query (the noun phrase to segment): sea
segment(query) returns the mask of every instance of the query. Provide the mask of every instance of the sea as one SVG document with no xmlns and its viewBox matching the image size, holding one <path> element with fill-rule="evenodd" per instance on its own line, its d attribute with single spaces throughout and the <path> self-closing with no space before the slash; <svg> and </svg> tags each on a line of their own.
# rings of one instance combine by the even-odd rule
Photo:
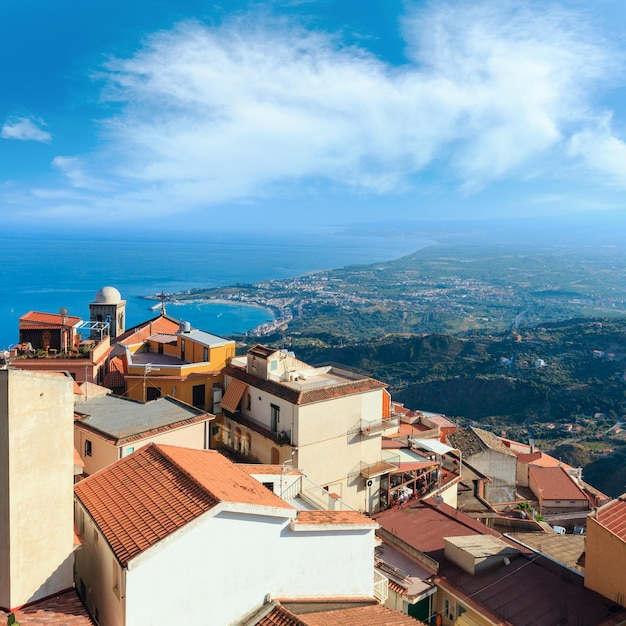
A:
<svg viewBox="0 0 626 626">
<path fill-rule="evenodd" d="M 218 236 L 201 241 L 143 240 L 90 240 L 86 237 L 35 239 L 6 238 L 1 245 L 2 261 L 0 281 L 0 348 L 8 349 L 19 341 L 19 317 L 30 311 L 57 313 L 64 307 L 71 316 L 89 320 L 89 307 L 100 287 L 109 286 L 117 287 L 126 303 L 126 329 L 157 316 L 159 311 L 151 308 L 159 302 L 142 298 L 160 293 L 173 294 L 196 288 L 206 288 L 292 277 L 320 270 L 339 268 L 350 265 L 383 262 L 404 256 L 429 245 L 429 241 L 396 234 L 357 234 L 342 231 L 317 234 L 259 234 Z M 273 318 L 272 312 L 265 308 L 232 304 L 194 302 L 186 304 L 166 303 L 167 314 L 190 323 L 193 327 L 221 336 L 242 334 Z"/>
</svg>

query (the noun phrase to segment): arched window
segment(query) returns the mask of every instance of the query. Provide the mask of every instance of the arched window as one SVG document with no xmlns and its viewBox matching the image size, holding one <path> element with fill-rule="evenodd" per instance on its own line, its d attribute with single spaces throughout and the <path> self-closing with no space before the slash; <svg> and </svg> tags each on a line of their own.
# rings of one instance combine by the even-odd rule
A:
<svg viewBox="0 0 626 626">
<path fill-rule="evenodd" d="M 239 452 L 243 451 L 242 450 L 242 434 L 241 429 L 237 427 L 235 431 L 235 449 Z"/>
<path fill-rule="evenodd" d="M 246 453 L 249 454 L 251 453 L 251 443 L 252 439 L 251 438 L 251 434 L 248 432 L 246 435 Z"/>
<path fill-rule="evenodd" d="M 248 412 L 251 408 L 251 395 L 249 392 L 246 397 L 246 410 L 248 410 Z"/>
<path fill-rule="evenodd" d="M 273 447 L 271 450 L 271 464 L 276 465 L 280 464 L 279 463 L 279 451 L 278 449 Z"/>
</svg>

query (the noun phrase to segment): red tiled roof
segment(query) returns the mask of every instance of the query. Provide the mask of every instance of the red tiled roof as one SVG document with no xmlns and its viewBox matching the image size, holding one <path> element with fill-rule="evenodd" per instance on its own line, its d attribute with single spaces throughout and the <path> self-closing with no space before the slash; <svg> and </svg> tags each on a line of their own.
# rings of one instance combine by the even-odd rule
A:
<svg viewBox="0 0 626 626">
<path fill-rule="evenodd" d="M 306 525 L 362 525 L 367 524 L 378 528 L 378 523 L 359 512 L 350 510 L 337 510 L 333 511 L 321 510 L 299 510 L 297 517 L 296 523 Z"/>
<path fill-rule="evenodd" d="M 387 388 L 386 384 L 371 378 L 362 378 L 339 383 L 334 383 L 307 390 L 298 389 L 275 381 L 262 379 L 248 373 L 242 368 L 230 365 L 223 369 L 224 374 L 243 382 L 251 387 L 260 389 L 296 405 L 304 405 L 374 390 Z"/>
<path fill-rule="evenodd" d="M 572 467 L 547 454 L 540 451 L 530 453 L 524 453 L 514 452 L 521 463 L 531 464 L 542 467 L 562 467 L 566 469 L 572 469 Z"/>
<path fill-rule="evenodd" d="M 598 509 L 597 516 L 597 521 L 610 532 L 626 542 L 626 494 Z"/>
<path fill-rule="evenodd" d="M 179 330 L 180 322 L 167 316 L 159 316 L 126 330 L 123 334 L 115 338 L 114 342 L 128 345 L 144 341 L 149 337 L 157 333 L 170 334 L 174 334 Z"/>
<path fill-rule="evenodd" d="M 542 499 L 547 500 L 588 500 L 587 496 L 562 467 L 541 467 L 530 465 L 529 472 L 534 478 L 541 492 Z"/>
<path fill-rule="evenodd" d="M 281 605 L 276 605 L 268 614 L 264 616 L 257 622 L 255 626 L 307 626 L 307 623 L 303 621 L 284 607 Z"/>
<path fill-rule="evenodd" d="M 385 530 L 415 549 L 425 553 L 439 563 L 436 581 L 438 586 L 451 591 L 460 598 L 462 603 L 476 608 L 480 614 L 491 618 L 493 622 L 515 625 L 551 626 L 559 622 L 566 606 L 569 623 L 586 624 L 614 624 L 625 618 L 626 612 L 598 594 L 584 587 L 582 578 L 530 551 L 516 546 L 524 554 L 506 563 L 503 558 L 489 568 L 470 574 L 445 558 L 444 537 L 450 537 L 477 534 L 490 535 L 502 538 L 498 533 L 463 513 L 443 504 L 436 506 L 431 498 L 426 506 L 422 503 L 402 509 L 386 511 L 374 517 Z"/>
<path fill-rule="evenodd" d="M 406 508 L 389 509 L 373 517 L 379 523 L 382 528 L 392 533 L 406 543 L 437 560 L 443 557 L 444 547 L 444 537 L 463 536 L 486 534 L 501 538 L 501 534 L 493 530 L 466 514 L 444 503 L 437 506 L 431 504 L 431 499 Z"/>
<path fill-rule="evenodd" d="M 94 520 L 121 564 L 126 565 L 131 559 L 223 501 L 283 508 L 291 510 L 290 506 L 217 452 L 208 450 L 198 450 L 150 444 L 96 473 L 75 485 L 75 493 Z"/>
<path fill-rule="evenodd" d="M 47 327 L 59 328 L 62 326 L 73 326 L 81 321 L 80 317 L 39 312 L 35 311 L 30 311 L 19 318 L 19 325 L 20 329 L 49 328 Z"/>
<path fill-rule="evenodd" d="M 94 623 L 74 590 L 69 590 L 23 607 L 15 611 L 15 615 L 20 626 L 93 626 Z M 0 610 L 0 623 L 6 623 L 8 616 L 6 612 Z"/>
<path fill-rule="evenodd" d="M 335 626 L 419 626 L 420 622 L 413 618 L 399 611 L 395 611 L 380 605 L 372 605 L 370 606 L 323 611 L 308 614 L 299 616 L 304 621 L 307 626 L 327 626 L 332 623 Z"/>
</svg>

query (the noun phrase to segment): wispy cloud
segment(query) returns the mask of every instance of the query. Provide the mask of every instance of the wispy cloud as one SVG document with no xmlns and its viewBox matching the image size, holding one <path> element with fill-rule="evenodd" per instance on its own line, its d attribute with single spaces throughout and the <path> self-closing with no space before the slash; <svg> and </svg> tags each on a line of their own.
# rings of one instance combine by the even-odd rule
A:
<svg viewBox="0 0 626 626">
<path fill-rule="evenodd" d="M 396 68 L 362 48 L 348 47 L 325 33 L 308 31 L 287 21 L 262 19 L 251 14 L 214 28 L 190 20 L 146 39 L 145 46 L 130 58 L 111 60 L 97 79 L 104 81 L 103 98 L 118 105 L 118 115 L 102 121 L 106 141 L 100 149 L 78 161 L 60 156 L 54 164 L 69 177 L 73 187 L 102 190 L 107 180 L 118 207 L 169 212 L 263 197 L 305 181 L 325 181 L 332 186 L 365 194 L 390 194 L 419 188 L 422 179 L 471 193 L 506 178 L 567 176 L 568 170 L 599 173 L 608 180 L 626 183 L 625 144 L 607 123 L 607 110 L 597 106 L 597 94 L 610 88 L 610 79 L 620 70 L 615 52 L 594 30 L 589 16 L 542 3 L 434 2 L 408 13 L 400 24 L 407 44 L 407 63 Z M 25 119 L 20 122 L 42 141 L 49 135 Z M 8 132 L 17 132 L 15 120 Z"/>
<path fill-rule="evenodd" d="M 13 139 L 25 141 L 50 142 L 52 138 L 51 134 L 40 127 L 46 125 L 40 120 L 21 117 L 17 117 L 8 119 L 3 126 L 1 132 L 2 139 Z"/>
</svg>

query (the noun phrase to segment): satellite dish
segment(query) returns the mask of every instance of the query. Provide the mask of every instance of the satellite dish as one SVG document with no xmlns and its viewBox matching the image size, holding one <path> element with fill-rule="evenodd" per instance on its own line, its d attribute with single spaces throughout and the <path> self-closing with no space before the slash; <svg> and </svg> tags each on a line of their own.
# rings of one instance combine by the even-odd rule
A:
<svg viewBox="0 0 626 626">
<path fill-rule="evenodd" d="M 65 307 L 61 307 L 59 310 L 59 315 L 63 316 L 67 316 L 69 313 L 69 309 Z"/>
</svg>

